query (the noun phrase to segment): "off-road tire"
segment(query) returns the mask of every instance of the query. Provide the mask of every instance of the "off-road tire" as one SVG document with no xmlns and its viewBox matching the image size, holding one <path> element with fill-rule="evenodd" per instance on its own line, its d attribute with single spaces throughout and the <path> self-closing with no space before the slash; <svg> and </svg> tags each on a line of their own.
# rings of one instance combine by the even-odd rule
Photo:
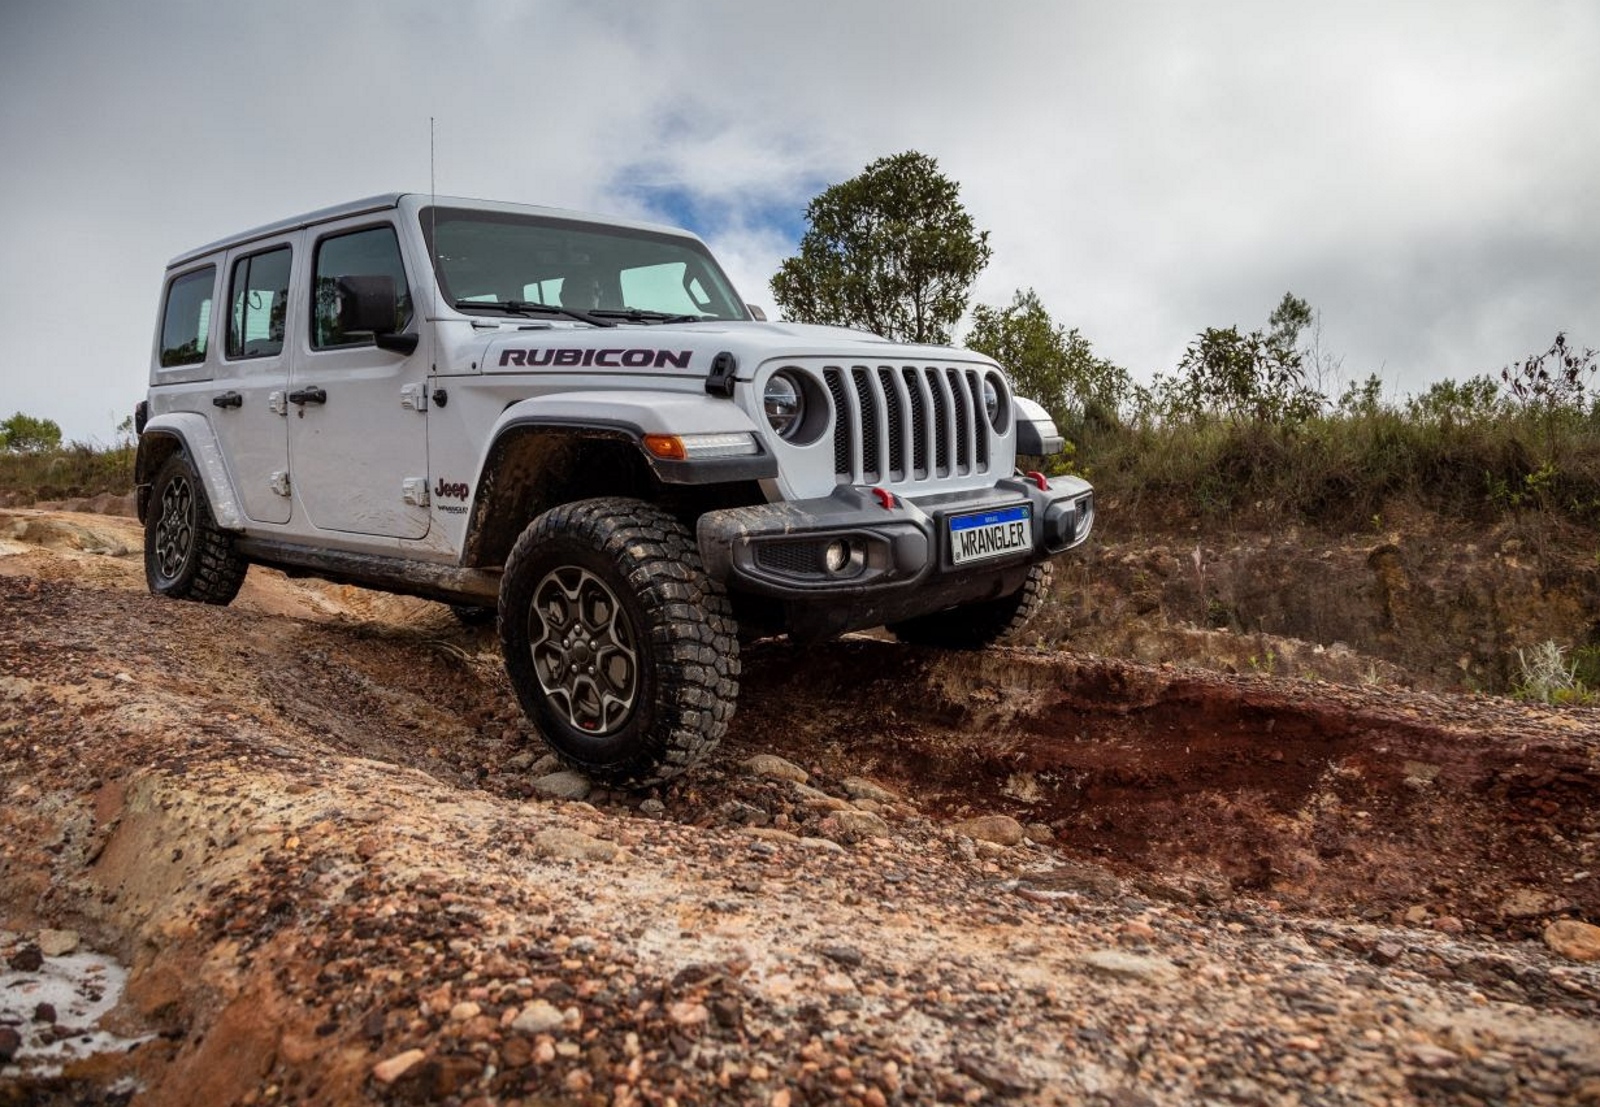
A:
<svg viewBox="0 0 1600 1107">
<path fill-rule="evenodd" d="M 145 525 L 144 561 L 148 588 L 154 593 L 173 598 L 220 605 L 230 604 L 240 590 L 249 564 L 235 549 L 232 535 L 216 526 L 203 483 L 186 454 L 176 453 L 162 465 L 153 483 Z"/>
<path fill-rule="evenodd" d="M 893 624 L 888 627 L 902 643 L 950 649 L 977 650 L 1008 640 L 1019 634 L 1045 602 L 1053 576 L 1052 563 L 1044 561 L 1032 566 L 1022 588 L 1011 595 L 988 601 L 961 606 Z"/>
<path fill-rule="evenodd" d="M 618 786 L 643 787 L 677 776 L 705 757 L 718 744 L 735 710 L 740 669 L 736 625 L 725 591 L 704 572 L 694 537 L 681 522 L 645 501 L 603 497 L 566 504 L 540 515 L 522 532 L 507 561 L 499 595 L 499 630 L 507 673 L 524 710 L 563 763 L 589 776 Z M 614 720 L 607 715 L 606 695 L 618 700 L 631 688 L 627 707 Z M 602 675 L 584 680 L 580 667 L 594 674 L 597 662 Z"/>
</svg>

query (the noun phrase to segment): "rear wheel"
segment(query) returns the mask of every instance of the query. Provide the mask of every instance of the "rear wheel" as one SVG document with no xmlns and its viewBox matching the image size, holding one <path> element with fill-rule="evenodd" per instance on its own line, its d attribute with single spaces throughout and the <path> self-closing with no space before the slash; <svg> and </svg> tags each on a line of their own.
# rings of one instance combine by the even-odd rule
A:
<svg viewBox="0 0 1600 1107">
<path fill-rule="evenodd" d="M 977 650 L 1017 636 L 1042 606 L 1053 578 L 1051 562 L 1043 561 L 1032 566 L 1023 587 L 1013 594 L 998 599 L 965 605 L 892 624 L 888 627 L 901 642 L 950 649 Z"/>
<path fill-rule="evenodd" d="M 232 601 L 242 585 L 249 563 L 234 550 L 232 535 L 216 526 L 201 480 L 187 456 L 179 452 L 167 460 L 155 476 L 145 527 L 145 564 L 147 583 L 152 592 L 174 598 L 223 605 Z"/>
<path fill-rule="evenodd" d="M 555 752 L 571 767 L 608 782 L 640 786 L 677 776 L 709 753 L 724 733 L 736 703 L 739 669 L 737 633 L 726 593 L 704 573 L 692 534 L 673 517 L 643 501 L 607 497 L 564 505 L 539 516 L 522 534 L 507 561 L 501 588 L 499 626 L 507 670 L 521 704 Z"/>
</svg>

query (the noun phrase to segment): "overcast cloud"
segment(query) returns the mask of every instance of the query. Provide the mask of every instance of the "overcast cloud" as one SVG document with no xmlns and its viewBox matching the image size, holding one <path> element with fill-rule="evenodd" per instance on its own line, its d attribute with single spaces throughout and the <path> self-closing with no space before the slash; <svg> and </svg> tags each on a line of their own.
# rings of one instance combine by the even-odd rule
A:
<svg viewBox="0 0 1600 1107">
<path fill-rule="evenodd" d="M 1035 287 L 1050 311 L 1140 378 L 1171 369 L 1194 334 L 1206 326 L 1260 327 L 1286 289 L 1311 301 L 1347 380 L 1378 372 L 1400 392 L 1496 369 L 1567 330 L 1574 340 L 1600 346 L 1600 8 L 1593 0 L 1342 3 L 950 3 L 943 0 L 744 2 L 187 3 L 0 0 L 0 331 L 5 392 L 0 409 L 56 418 L 69 438 L 106 440 L 144 390 L 162 272 L 171 256 L 230 232 L 362 195 L 429 188 L 429 117 L 436 119 L 437 191 L 685 221 L 709 239 L 748 299 L 772 309 L 767 279 L 796 243 L 807 199 L 881 156 L 914 148 L 937 157 L 995 250 L 975 299 L 1003 305 L 1018 287 Z"/>
</svg>

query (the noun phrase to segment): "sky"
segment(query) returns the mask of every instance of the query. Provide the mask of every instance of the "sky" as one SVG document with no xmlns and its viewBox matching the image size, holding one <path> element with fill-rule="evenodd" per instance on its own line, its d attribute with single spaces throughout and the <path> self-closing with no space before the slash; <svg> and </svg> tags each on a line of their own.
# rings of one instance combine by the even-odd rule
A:
<svg viewBox="0 0 1600 1107">
<path fill-rule="evenodd" d="M 1600 347 L 1600 4 L 1593 0 L 1388 0 L 1384 2 L 951 0 L 523 0 L 262 2 L 0 0 L 0 417 L 17 410 L 58 421 L 69 440 L 105 442 L 144 392 L 164 267 L 176 254 L 236 231 L 361 196 L 431 187 L 438 192 L 644 217 L 686 225 L 707 239 L 746 298 L 777 317 L 767 281 L 804 232 L 807 201 L 881 157 L 913 149 L 936 158 L 994 251 L 973 302 L 1004 306 L 1019 288 L 1034 288 L 1050 313 L 1140 380 L 1169 372 L 1205 327 L 1259 328 L 1287 290 L 1317 310 L 1329 388 L 1378 374 L 1394 396 L 1488 372 L 1548 346 L 1556 333 Z"/>
</svg>

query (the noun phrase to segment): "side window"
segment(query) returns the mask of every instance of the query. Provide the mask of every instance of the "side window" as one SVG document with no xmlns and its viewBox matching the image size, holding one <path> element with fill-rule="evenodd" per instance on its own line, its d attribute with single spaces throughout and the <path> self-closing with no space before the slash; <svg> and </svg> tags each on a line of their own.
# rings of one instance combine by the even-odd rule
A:
<svg viewBox="0 0 1600 1107">
<path fill-rule="evenodd" d="M 403 331 L 411 316 L 411 300 L 395 231 L 389 225 L 325 238 L 318 244 L 315 265 L 312 341 L 314 347 L 322 348 L 371 342 L 369 335 L 347 337 L 340 326 L 338 283 L 341 277 L 387 275 L 393 278 L 398 297 L 396 328 Z"/>
<path fill-rule="evenodd" d="M 283 349 L 289 289 L 291 251 L 287 246 L 240 259 L 235 263 L 232 274 L 226 349 L 228 358 L 276 357 Z"/>
<path fill-rule="evenodd" d="M 160 366 L 171 367 L 205 362 L 216 270 L 213 265 L 176 277 L 168 286 L 161 331 Z"/>
</svg>

